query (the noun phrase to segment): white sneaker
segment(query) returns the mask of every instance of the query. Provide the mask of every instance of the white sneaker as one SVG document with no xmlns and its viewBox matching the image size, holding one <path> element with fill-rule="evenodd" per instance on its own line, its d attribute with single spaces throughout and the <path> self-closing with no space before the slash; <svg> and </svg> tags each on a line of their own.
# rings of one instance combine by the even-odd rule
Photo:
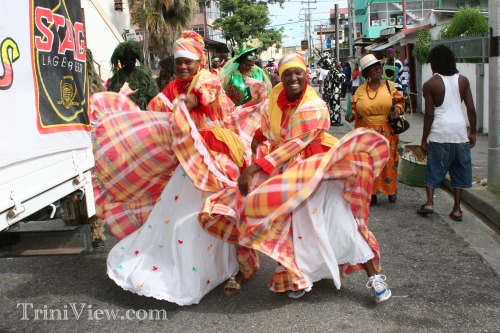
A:
<svg viewBox="0 0 500 333">
<path fill-rule="evenodd" d="M 287 294 L 288 297 L 291 298 L 297 299 L 301 297 L 305 294 L 305 290 L 303 289 L 295 291 L 289 291 Z"/>
<path fill-rule="evenodd" d="M 377 274 L 369 278 L 367 283 L 366 286 L 367 288 L 371 288 L 375 298 L 375 301 L 378 303 L 382 302 L 390 298 L 392 294 L 390 289 L 388 287 L 387 283 L 385 282 L 386 278 L 384 275 Z"/>
</svg>

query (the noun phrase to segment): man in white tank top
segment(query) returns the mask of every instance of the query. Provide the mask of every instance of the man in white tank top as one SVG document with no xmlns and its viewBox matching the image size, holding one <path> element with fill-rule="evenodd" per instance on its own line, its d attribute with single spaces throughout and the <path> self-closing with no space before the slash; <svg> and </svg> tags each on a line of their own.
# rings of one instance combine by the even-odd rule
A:
<svg viewBox="0 0 500 333">
<path fill-rule="evenodd" d="M 423 84 L 423 95 L 425 99 L 425 111 L 423 133 L 421 143 L 422 150 L 427 153 L 427 165 L 425 175 L 425 179 L 427 202 L 417 209 L 417 213 L 423 215 L 432 214 L 434 210 L 434 189 L 440 186 L 446 175 L 449 171 L 454 198 L 454 206 L 448 217 L 455 221 L 462 221 L 461 203 L 462 189 L 472 187 L 472 167 L 470 149 L 475 146 L 476 138 L 476 113 L 469 82 L 467 78 L 459 74 L 456 65 L 456 58 L 453 52 L 447 47 L 443 45 L 438 45 L 432 49 L 429 58 L 434 75 Z M 461 110 L 461 103 L 464 102 L 467 110 L 467 115 L 470 126 L 470 133 L 467 133 L 467 125 Z"/>
</svg>

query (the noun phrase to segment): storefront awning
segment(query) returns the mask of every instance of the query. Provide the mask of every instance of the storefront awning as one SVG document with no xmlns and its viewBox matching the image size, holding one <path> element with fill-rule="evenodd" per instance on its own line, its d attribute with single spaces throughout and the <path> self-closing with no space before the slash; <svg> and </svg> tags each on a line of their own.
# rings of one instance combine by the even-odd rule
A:
<svg viewBox="0 0 500 333">
<path fill-rule="evenodd" d="M 365 50 L 370 51 L 380 51 L 384 50 L 397 42 L 397 40 L 392 42 L 387 40 L 386 41 L 370 45 L 370 46 L 365 47 Z"/>
<path fill-rule="evenodd" d="M 366 46 L 373 45 L 375 41 L 375 38 L 369 38 L 361 37 L 354 40 L 353 46 Z"/>
<path fill-rule="evenodd" d="M 208 49 L 213 50 L 217 53 L 229 53 L 229 50 L 226 44 L 224 43 L 213 40 L 212 39 L 204 38 L 205 47 Z"/>
<path fill-rule="evenodd" d="M 426 24 L 428 25 L 420 26 L 420 27 L 406 28 L 401 30 L 397 33 L 392 36 L 387 40 L 390 42 L 396 42 L 413 33 L 417 32 L 418 30 L 427 29 L 431 27 L 431 24 Z"/>
<path fill-rule="evenodd" d="M 386 43 L 382 43 L 371 49 L 371 51 L 380 51 L 384 50 L 388 48 L 392 45 L 396 43 L 397 42 L 384 42 Z"/>
</svg>

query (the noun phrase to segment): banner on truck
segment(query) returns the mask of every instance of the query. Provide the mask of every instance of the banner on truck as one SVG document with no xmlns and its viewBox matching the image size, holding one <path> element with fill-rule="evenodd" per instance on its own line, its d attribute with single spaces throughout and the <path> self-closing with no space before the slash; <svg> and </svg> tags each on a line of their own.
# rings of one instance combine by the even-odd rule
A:
<svg viewBox="0 0 500 333">
<path fill-rule="evenodd" d="M 2 120 L 0 124 L 0 167 L 23 160 L 56 152 L 81 148 L 90 147 L 90 137 L 88 87 L 86 80 L 86 47 L 85 32 L 80 0 L 41 0 L 19 1 L 0 0 L 0 115 Z"/>
</svg>

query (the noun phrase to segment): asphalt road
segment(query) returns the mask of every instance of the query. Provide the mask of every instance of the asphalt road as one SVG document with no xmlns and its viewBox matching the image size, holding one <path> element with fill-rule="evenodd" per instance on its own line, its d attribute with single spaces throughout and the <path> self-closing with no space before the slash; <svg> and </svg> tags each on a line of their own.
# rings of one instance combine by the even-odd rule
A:
<svg viewBox="0 0 500 333">
<path fill-rule="evenodd" d="M 109 234 L 104 247 L 88 254 L 60 256 L 0 258 L 0 333 L 7 332 L 500 332 L 500 236 L 464 207 L 464 222 L 452 222 L 447 215 L 453 199 L 445 190 L 436 191 L 436 214 L 424 218 L 417 215 L 414 210 L 424 201 L 424 189 L 399 183 L 397 204 L 391 204 L 384 197 L 379 197 L 379 204 L 373 207 L 369 226 L 380 243 L 383 271 L 394 294 L 386 303 L 374 304 L 369 289 L 365 288 L 366 276 L 362 273 L 356 273 L 344 280 L 341 290 L 336 290 L 330 280 L 317 282 L 311 291 L 299 300 L 288 299 L 285 295 L 272 293 L 266 288 L 276 263 L 262 255 L 262 267 L 252 279 L 244 284 L 240 293 L 230 297 L 224 296 L 221 285 L 206 296 L 198 305 L 182 307 L 167 302 L 139 296 L 122 290 L 106 276 L 106 255 L 116 242 Z M 341 135 L 349 128 L 341 126 L 332 128 L 331 133 Z"/>
<path fill-rule="evenodd" d="M 452 198 L 444 191 L 436 192 L 442 205 L 436 208 L 437 214 L 423 219 L 413 212 L 423 196 L 423 189 L 400 185 L 397 204 L 391 204 L 383 197 L 372 210 L 370 226 L 381 246 L 383 273 L 387 275 L 394 296 L 383 304 L 374 304 L 369 291 L 365 286 L 366 278 L 363 273 L 355 273 L 343 282 L 341 290 L 336 290 L 330 280 L 319 281 L 302 299 L 292 300 L 283 295 L 270 292 L 266 287 L 276 264 L 262 255 L 262 269 L 249 281 L 244 283 L 240 294 L 230 297 L 223 296 L 222 285 L 207 295 L 198 305 L 182 307 L 166 302 L 138 296 L 122 290 L 106 276 L 106 256 L 115 241 L 110 237 L 103 248 L 84 255 L 6 258 L 0 259 L 0 332 L 334 332 L 500 332 L 500 297 L 499 260 L 500 238 L 468 211 L 464 211 L 465 220 L 461 223 L 451 222 L 446 213 Z M 148 319 L 150 312 L 157 310 L 160 320 Z M 118 313 L 116 320 L 106 318 L 106 311 Z M 58 312 L 63 320 L 49 320 L 57 317 Z"/>
</svg>

